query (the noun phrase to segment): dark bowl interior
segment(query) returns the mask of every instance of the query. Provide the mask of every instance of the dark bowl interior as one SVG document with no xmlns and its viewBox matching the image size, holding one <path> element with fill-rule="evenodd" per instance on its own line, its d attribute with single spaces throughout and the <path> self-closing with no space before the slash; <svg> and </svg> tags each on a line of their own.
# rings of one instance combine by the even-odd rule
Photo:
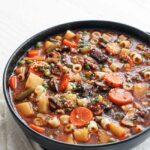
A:
<svg viewBox="0 0 150 150">
<path fill-rule="evenodd" d="M 99 149 L 102 150 L 109 150 L 130 149 L 134 147 L 144 141 L 149 135 L 150 131 L 150 127 L 149 127 L 142 132 L 127 139 L 122 141 L 108 144 L 104 144 L 100 145 L 99 144 L 87 145 L 80 144 L 76 145 L 68 144 L 62 142 L 56 141 L 38 133 L 35 131 L 29 128 L 16 111 L 13 104 L 9 88 L 8 82 L 9 78 L 13 71 L 14 67 L 15 67 L 18 60 L 25 54 L 27 50 L 37 42 L 43 40 L 44 40 L 50 36 L 65 32 L 66 30 L 71 29 L 69 30 L 86 29 L 98 29 L 102 30 L 118 32 L 127 34 L 147 44 L 148 45 L 150 45 L 150 36 L 146 33 L 133 27 L 119 23 L 112 22 L 106 21 L 101 21 L 95 20 L 93 21 L 81 21 L 68 23 L 56 26 L 45 30 L 33 36 L 19 46 L 9 59 L 4 72 L 3 81 L 3 89 L 5 98 L 9 109 L 13 117 L 23 130 L 26 135 L 30 138 L 34 140 L 42 146 L 47 149 L 59 149 L 57 148 L 66 149 L 74 149 L 72 150 L 85 148 L 93 150 Z"/>
</svg>

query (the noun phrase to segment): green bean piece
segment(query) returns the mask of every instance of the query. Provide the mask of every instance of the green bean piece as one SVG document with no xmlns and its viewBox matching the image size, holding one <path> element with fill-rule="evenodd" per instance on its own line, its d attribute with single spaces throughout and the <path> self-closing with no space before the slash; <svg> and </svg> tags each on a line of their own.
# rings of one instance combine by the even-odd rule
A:
<svg viewBox="0 0 150 150">
<path fill-rule="evenodd" d="M 30 64 L 33 62 L 33 61 L 29 59 L 30 60 L 26 60 L 27 63 Z"/>
<path fill-rule="evenodd" d="M 22 101 L 33 92 L 34 89 L 32 88 L 28 88 L 30 89 L 27 89 L 19 94 L 15 99 L 17 101 Z"/>
</svg>

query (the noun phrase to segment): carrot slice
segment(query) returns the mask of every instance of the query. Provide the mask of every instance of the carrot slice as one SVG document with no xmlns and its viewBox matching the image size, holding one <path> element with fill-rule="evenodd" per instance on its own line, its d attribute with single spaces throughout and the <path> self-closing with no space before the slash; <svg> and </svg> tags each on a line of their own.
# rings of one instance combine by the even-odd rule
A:
<svg viewBox="0 0 150 150">
<path fill-rule="evenodd" d="M 29 72 L 33 73 L 39 76 L 42 76 L 40 75 L 44 74 L 36 69 L 37 68 L 35 64 L 33 62 L 29 68 Z"/>
<path fill-rule="evenodd" d="M 14 74 L 14 76 L 11 76 L 9 82 L 10 86 L 12 90 L 16 89 L 17 85 L 17 78 Z"/>
<path fill-rule="evenodd" d="M 110 54 L 114 55 L 119 54 L 120 50 L 120 48 L 118 44 L 116 43 L 110 43 L 106 44 L 106 51 Z"/>
<path fill-rule="evenodd" d="M 87 108 L 83 107 L 79 107 L 75 108 L 71 113 L 70 118 L 71 124 L 72 122 L 75 126 L 80 127 L 81 127 L 89 123 L 90 119 L 91 121 L 93 117 L 93 113 Z"/>
<path fill-rule="evenodd" d="M 29 124 L 29 127 L 36 131 L 40 133 L 44 133 L 45 132 L 45 128 L 37 126 L 33 124 Z"/>
<path fill-rule="evenodd" d="M 116 104 L 120 105 L 124 105 L 132 102 L 133 98 L 132 94 L 129 92 L 123 89 L 118 88 L 114 88 L 110 90 L 108 94 L 108 98 L 111 99 L 109 100 Z"/>
<path fill-rule="evenodd" d="M 69 78 L 70 78 L 68 74 L 64 74 L 62 77 L 62 78 L 60 82 L 59 88 L 59 92 L 61 92 L 65 91 L 67 87 L 69 82 Z"/>
<path fill-rule="evenodd" d="M 109 85 L 113 87 L 118 87 L 122 85 L 123 83 L 123 76 L 119 73 L 109 73 L 105 75 L 104 78 L 104 79 L 107 83 Z"/>
<path fill-rule="evenodd" d="M 69 46 L 73 48 L 76 48 L 77 46 L 77 44 L 66 39 L 64 39 L 63 42 L 64 45 Z"/>
<path fill-rule="evenodd" d="M 33 50 L 28 51 L 27 55 L 28 57 L 32 57 L 39 56 L 40 55 L 40 51 L 36 49 L 31 49 Z"/>
</svg>

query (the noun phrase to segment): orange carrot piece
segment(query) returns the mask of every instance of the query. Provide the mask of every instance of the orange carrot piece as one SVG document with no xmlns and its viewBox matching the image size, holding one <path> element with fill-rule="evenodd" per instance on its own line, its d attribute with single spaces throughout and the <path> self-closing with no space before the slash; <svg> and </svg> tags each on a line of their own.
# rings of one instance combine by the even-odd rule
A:
<svg viewBox="0 0 150 150">
<path fill-rule="evenodd" d="M 120 105 L 124 105 L 132 102 L 133 98 L 132 94 L 129 92 L 123 89 L 117 88 L 113 88 L 115 89 L 111 89 L 108 94 L 108 98 L 111 99 L 109 100 L 116 104 Z"/>
<path fill-rule="evenodd" d="M 62 78 L 60 82 L 59 88 L 59 92 L 61 92 L 65 91 L 67 87 L 69 82 L 69 78 L 70 78 L 68 74 L 64 74 L 62 77 Z"/>
<path fill-rule="evenodd" d="M 40 133 L 44 133 L 45 132 L 45 128 L 37 126 L 33 124 L 29 124 L 29 127 L 36 131 Z"/>
<path fill-rule="evenodd" d="M 118 87 L 122 85 L 123 83 L 123 76 L 119 73 L 107 73 L 104 77 L 104 79 L 108 84 L 109 85 L 113 87 Z"/>
<path fill-rule="evenodd" d="M 75 126 L 80 127 L 84 126 L 89 123 L 90 119 L 91 121 L 93 117 L 93 113 L 88 108 L 82 107 L 79 107 L 75 108 L 71 113 L 70 118 L 71 124 L 72 122 Z"/>
<path fill-rule="evenodd" d="M 39 56 L 40 55 L 40 51 L 36 49 L 31 49 L 33 50 L 28 51 L 27 55 L 28 57 L 32 57 Z"/>
<path fill-rule="evenodd" d="M 64 45 L 69 46 L 73 48 L 76 48 L 77 46 L 77 44 L 66 39 L 64 39 L 63 42 Z"/>
<path fill-rule="evenodd" d="M 17 77 L 14 75 L 10 77 L 9 83 L 12 90 L 16 89 L 17 85 Z"/>
</svg>

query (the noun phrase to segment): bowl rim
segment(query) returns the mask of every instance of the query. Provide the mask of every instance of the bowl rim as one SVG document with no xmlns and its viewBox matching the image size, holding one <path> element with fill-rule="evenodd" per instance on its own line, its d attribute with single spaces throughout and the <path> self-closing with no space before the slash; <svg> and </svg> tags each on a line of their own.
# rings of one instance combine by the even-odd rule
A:
<svg viewBox="0 0 150 150">
<path fill-rule="evenodd" d="M 8 60 L 3 73 L 3 91 L 6 102 L 9 109 L 17 121 L 22 125 L 30 132 L 31 132 L 36 136 L 38 136 L 44 139 L 45 140 L 54 142 L 58 144 L 69 146 L 78 147 L 106 147 L 116 145 L 118 145 L 122 143 L 126 143 L 127 142 L 135 139 L 136 138 L 141 136 L 147 132 L 150 131 L 150 126 L 145 129 L 143 131 L 128 138 L 120 141 L 104 144 L 71 144 L 56 140 L 39 133 L 29 127 L 21 117 L 17 114 L 16 110 L 13 110 L 13 106 L 12 105 L 13 103 L 9 96 L 10 95 L 8 91 L 7 93 L 7 81 L 6 76 L 7 78 L 7 73 L 10 64 L 13 59 L 13 58 L 20 49 L 29 42 L 33 39 L 37 37 L 42 35 L 43 34 L 47 34 L 49 30 L 56 29 L 62 26 L 66 26 L 79 23 L 87 23 L 91 22 L 96 23 L 107 23 L 116 25 L 120 25 L 126 27 L 131 28 L 146 35 L 146 36 L 150 36 L 147 33 L 129 25 L 128 25 L 121 23 L 112 21 L 98 20 L 84 20 L 82 21 L 74 21 L 61 24 L 50 27 L 37 33 L 30 37 L 19 46 L 12 54 Z"/>
</svg>

